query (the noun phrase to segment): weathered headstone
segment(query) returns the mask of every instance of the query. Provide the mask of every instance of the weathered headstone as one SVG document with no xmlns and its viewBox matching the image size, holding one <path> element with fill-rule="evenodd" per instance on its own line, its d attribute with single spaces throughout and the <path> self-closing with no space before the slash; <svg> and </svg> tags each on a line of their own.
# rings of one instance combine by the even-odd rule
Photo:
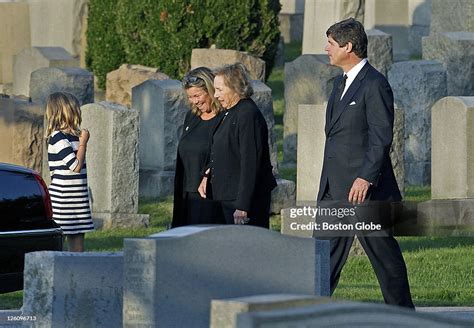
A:
<svg viewBox="0 0 474 328">
<path fill-rule="evenodd" d="M 4 98 L 0 98 L 0 139 L 2 140 L 0 144 L 0 162 L 10 163 L 25 166 L 40 172 L 42 171 L 42 158 L 43 144 L 45 144 L 43 124 L 44 109 L 38 105 L 24 100 Z"/>
<path fill-rule="evenodd" d="M 432 25 L 432 0 L 409 0 L 408 5 L 408 25 L 409 23 L 408 39 L 409 47 L 411 58 L 415 57 L 417 58 L 421 57 L 422 53 L 422 37 L 430 35 L 430 25 Z"/>
<path fill-rule="evenodd" d="M 389 82 L 392 87 L 396 106 L 402 109 L 405 114 L 405 182 L 412 185 L 430 185 L 431 173 L 431 131 L 430 110 L 432 105 L 438 100 L 446 95 L 446 73 L 441 63 L 434 61 L 419 60 L 394 63 L 388 74 L 388 78 Z"/>
<path fill-rule="evenodd" d="M 44 104 L 49 94 L 61 91 L 70 93 L 77 97 L 81 105 L 82 105 L 94 102 L 94 91 L 93 74 L 85 69 L 77 68 L 56 68 L 41 68 L 31 73 L 30 86 L 30 96 L 33 102 Z"/>
<path fill-rule="evenodd" d="M 25 47 L 29 47 L 31 43 L 30 34 L 29 9 L 28 4 L 18 3 L 0 3 L 0 84 L 13 83 L 13 57 Z"/>
<path fill-rule="evenodd" d="M 327 42 L 326 33 L 327 29 L 333 24 L 341 20 L 352 17 L 360 21 L 364 21 L 364 7 L 359 0 L 306 0 L 305 3 L 302 54 L 326 54 L 324 48 Z"/>
<path fill-rule="evenodd" d="M 440 100 L 433 106 L 431 111 L 432 117 L 432 178 L 431 189 L 432 199 L 451 199 L 474 198 L 474 97 L 447 97 Z"/>
<path fill-rule="evenodd" d="M 284 86 L 285 110 L 283 118 L 284 124 L 284 138 L 283 142 L 284 158 L 285 165 L 295 165 L 297 154 L 298 104 L 321 104 L 328 101 L 331 92 L 333 87 L 334 79 L 343 72 L 340 68 L 330 65 L 327 55 L 303 55 L 291 62 L 285 64 L 284 77 Z"/>
<path fill-rule="evenodd" d="M 87 170 L 92 206 L 92 216 L 96 225 L 105 229 L 115 227 L 139 227 L 148 225 L 149 215 L 137 214 L 138 206 L 139 160 L 138 154 L 139 142 L 139 116 L 137 111 L 118 104 L 103 102 L 85 105 L 81 107 L 82 113 L 82 127 L 89 129 L 91 137 L 88 144 L 86 157 L 88 172 Z"/>
<path fill-rule="evenodd" d="M 13 83 L 13 95 L 20 95 L 29 96 L 30 78 L 32 72 L 38 69 L 46 67 L 77 67 L 79 64 L 77 60 L 73 58 L 64 48 L 58 47 L 32 47 L 24 49 L 14 57 L 14 61 L 13 72 L 14 76 Z"/>
<path fill-rule="evenodd" d="M 452 96 L 470 96 L 474 95 L 474 32 L 447 32 L 433 35 L 423 38 L 423 59 L 430 60 L 436 60 L 443 63 L 446 69 L 447 75 L 447 95 Z"/>
<path fill-rule="evenodd" d="M 87 12 L 87 0 L 20 0 L 17 2 L 23 2 L 28 4 L 29 10 L 31 33 L 31 46 L 57 46 L 62 47 L 76 58 L 80 55 L 83 47 L 82 40 L 86 26 Z"/>
<path fill-rule="evenodd" d="M 376 29 L 366 30 L 366 32 L 368 39 L 368 46 L 367 50 L 368 60 L 370 64 L 380 72 L 386 76 L 390 68 L 393 61 L 392 48 L 392 37 L 388 34 Z"/>
<path fill-rule="evenodd" d="M 410 57 L 410 52 L 408 39 L 409 31 L 409 0 L 394 0 L 388 1 L 366 0 L 365 3 L 365 8 L 364 25 L 366 29 L 377 29 L 389 34 L 392 36 L 393 44 L 393 57 L 395 61 L 404 60 L 408 60 Z"/>
<path fill-rule="evenodd" d="M 169 79 L 169 76 L 158 71 L 158 69 L 139 65 L 122 64 L 118 69 L 107 74 L 106 89 L 106 101 L 118 103 L 126 106 L 130 108 L 131 106 L 132 88 L 150 79 L 160 80 Z"/>
<path fill-rule="evenodd" d="M 305 0 L 281 0 L 280 2 L 282 7 L 279 14 L 280 30 L 282 36 L 285 43 L 288 43 L 302 41 L 303 35 L 304 16 L 304 12 Z"/>
<path fill-rule="evenodd" d="M 132 89 L 132 108 L 138 110 L 140 117 L 140 149 L 139 153 L 140 163 L 140 177 L 139 192 L 140 196 L 159 197 L 173 194 L 174 184 L 174 174 L 178 142 L 181 135 L 185 116 L 189 108 L 185 93 L 180 82 L 175 80 L 148 80 Z"/>
<path fill-rule="evenodd" d="M 151 327 L 171 326 L 188 327 L 208 327 L 210 320 L 210 302 L 214 299 L 241 297 L 251 295 L 282 293 L 316 295 L 325 296 L 329 295 L 329 241 L 317 241 L 312 238 L 298 238 L 287 236 L 265 229 L 247 226 L 223 226 L 193 226 L 177 228 L 142 239 L 125 239 L 124 244 L 124 327 L 135 327 L 142 324 Z"/>
<path fill-rule="evenodd" d="M 276 177 L 277 186 L 272 190 L 271 195 L 270 213 L 275 214 L 280 214 L 281 210 L 295 205 L 296 197 L 296 186 L 294 182 L 290 180 L 281 179 Z"/>
<path fill-rule="evenodd" d="M 443 0 L 431 0 L 432 4 L 432 16 L 430 28 L 430 35 L 438 33 L 462 31 L 474 32 L 474 21 L 473 17 L 474 13 L 474 0 L 453 0 L 449 1 Z"/>
<path fill-rule="evenodd" d="M 123 286 L 123 253 L 78 253 L 45 251 L 29 253 L 25 257 L 24 284 L 23 305 L 21 315 L 35 317 L 34 327 L 122 327 Z"/>
<path fill-rule="evenodd" d="M 468 327 L 472 325 L 472 321 L 447 318 L 439 315 L 415 312 L 415 311 L 396 306 L 381 304 L 339 302 L 341 303 L 330 303 L 282 310 L 249 312 L 238 314 L 235 327 L 238 328 L 253 328 L 262 327 L 269 328 L 292 327 L 341 327 L 345 328 L 360 327 L 405 327 L 409 328 L 428 327 L 438 328 L 447 327 Z"/>
<path fill-rule="evenodd" d="M 298 308 L 308 306 L 323 304 L 331 302 L 330 297 L 318 297 L 307 295 L 275 294 L 271 294 L 267 295 L 260 295 L 237 298 L 230 299 L 212 300 L 211 305 L 211 321 L 210 328 L 232 328 L 236 326 L 236 316 L 241 313 L 268 311 L 285 309 Z"/>
<path fill-rule="evenodd" d="M 226 49 L 206 49 L 201 48 L 197 49 L 193 49 L 191 56 L 191 69 L 203 66 L 211 68 L 216 68 L 228 64 L 239 62 L 243 63 L 249 71 L 251 79 L 258 80 L 265 82 L 265 61 L 259 58 L 241 51 Z"/>
</svg>

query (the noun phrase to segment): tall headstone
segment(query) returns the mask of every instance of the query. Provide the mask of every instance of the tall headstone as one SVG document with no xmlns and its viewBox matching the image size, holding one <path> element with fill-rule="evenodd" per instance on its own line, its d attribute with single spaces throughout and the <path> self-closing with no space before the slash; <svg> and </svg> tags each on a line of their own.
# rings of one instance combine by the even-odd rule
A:
<svg viewBox="0 0 474 328">
<path fill-rule="evenodd" d="M 200 48 L 198 49 L 193 49 L 191 56 L 191 69 L 203 66 L 211 68 L 216 68 L 228 64 L 232 64 L 238 62 L 240 62 L 245 65 L 249 72 L 251 79 L 258 80 L 265 82 L 265 61 L 259 58 L 242 51 L 227 49 L 208 49 Z"/>
<path fill-rule="evenodd" d="M 82 113 L 82 127 L 89 129 L 91 137 L 87 149 L 86 157 L 88 172 L 88 182 L 90 190 L 92 209 L 92 216 L 97 226 L 106 229 L 116 227 L 137 227 L 148 226 L 149 215 L 137 214 L 138 206 L 139 160 L 138 154 L 139 142 L 139 118 L 138 111 L 128 108 L 122 105 L 106 102 L 85 105 L 81 107 Z"/>
<path fill-rule="evenodd" d="M 404 60 L 408 60 L 410 57 L 409 38 L 409 0 L 392 0 L 388 1 L 366 0 L 365 3 L 365 8 L 364 25 L 366 29 L 377 29 L 389 34 L 392 35 L 393 45 L 393 56 L 395 61 Z"/>
<path fill-rule="evenodd" d="M 297 42 L 302 41 L 303 35 L 304 16 L 304 12 L 305 0 L 280 0 L 281 6 L 282 6 L 279 15 L 280 29 L 281 35 L 285 43 Z"/>
<path fill-rule="evenodd" d="M 80 104 L 82 105 L 94 102 L 94 91 L 93 74 L 85 69 L 77 68 L 61 68 L 56 67 L 52 68 L 41 68 L 31 73 L 30 86 L 30 97 L 33 102 L 44 104 L 49 94 L 60 91 L 64 92 L 68 92 L 76 96 Z"/>
<path fill-rule="evenodd" d="M 291 62 L 285 64 L 284 77 L 284 86 L 285 110 L 283 118 L 284 124 L 283 144 L 284 158 L 284 164 L 292 166 L 296 165 L 297 150 L 298 108 L 298 104 L 321 104 L 328 101 L 331 92 L 333 87 L 334 79 L 343 72 L 340 68 L 330 65 L 327 55 L 303 55 Z"/>
<path fill-rule="evenodd" d="M 140 163 L 140 179 L 139 190 L 140 196 L 159 197 L 173 194 L 174 184 L 174 174 L 178 144 L 182 131 L 185 116 L 189 108 L 186 96 L 181 83 L 175 80 L 148 80 L 132 89 L 132 108 L 138 110 L 140 117 L 140 149 L 139 153 Z"/>
<path fill-rule="evenodd" d="M 306 0 L 305 3 L 303 41 L 302 54 L 326 54 L 324 48 L 327 41 L 326 34 L 327 29 L 333 24 L 341 20 L 352 17 L 360 21 L 364 21 L 364 8 L 363 1 L 355 0 Z"/>
<path fill-rule="evenodd" d="M 474 198 L 474 97 L 447 97 L 440 100 L 434 104 L 431 111 L 432 119 L 432 176 L 431 189 L 432 199 L 457 199 Z"/>
<path fill-rule="evenodd" d="M 27 4 L 19 3 L 0 3 L 0 84 L 7 84 L 13 82 L 13 56 L 20 52 L 23 49 L 31 45 L 30 33 L 29 8 Z"/>
<path fill-rule="evenodd" d="M 30 77 L 32 72 L 38 69 L 46 67 L 77 67 L 79 64 L 77 60 L 73 58 L 64 48 L 58 47 L 32 47 L 24 49 L 14 57 L 13 74 L 14 74 L 13 85 L 13 89 L 12 93 L 15 95 L 21 95 L 29 97 Z"/>
<path fill-rule="evenodd" d="M 368 45 L 367 52 L 368 60 L 373 67 L 386 76 L 391 66 L 393 61 L 392 46 L 392 36 L 376 29 L 366 30 L 366 32 L 368 39 Z"/>
<path fill-rule="evenodd" d="M 444 0 L 432 0 L 432 18 L 430 28 L 430 35 L 440 33 L 461 31 L 474 32 L 474 0 L 452 0 L 448 1 Z"/>
<path fill-rule="evenodd" d="M 44 251 L 39 252 L 28 253 L 25 258 L 23 305 L 21 315 L 25 316 L 36 317 L 36 321 L 30 321 L 36 327 L 50 327 L 54 328 L 71 327 L 122 327 L 123 287 L 123 253 L 77 253 Z"/>
<path fill-rule="evenodd" d="M 443 33 L 435 34 L 423 38 L 423 59 L 430 60 L 436 60 L 440 62 L 445 66 L 447 74 L 447 95 L 452 96 L 470 96 L 474 95 L 474 32 L 447 32 Z"/>
<path fill-rule="evenodd" d="M 169 79 L 168 75 L 160 72 L 155 68 L 148 67 L 140 65 L 135 65 L 123 64 L 118 69 L 107 74 L 106 89 L 106 101 L 118 103 L 126 106 L 130 108 L 131 104 L 132 88 L 150 79 L 160 80 Z"/>
<path fill-rule="evenodd" d="M 38 105 L 24 100 L 4 98 L 0 98 L 0 141 L 0 162 L 10 163 L 25 166 L 40 172 L 42 171 L 42 158 L 43 144 L 45 144 L 43 124 L 44 109 Z"/>
<path fill-rule="evenodd" d="M 408 0 L 408 22 L 409 26 L 408 37 L 409 48 L 411 57 L 419 58 L 422 54 L 422 37 L 430 35 L 430 27 L 432 24 L 432 0 Z"/>
<path fill-rule="evenodd" d="M 82 47 L 81 41 L 84 36 L 84 32 L 87 14 L 87 0 L 19 0 L 16 2 L 22 2 L 29 5 L 29 9 L 31 36 L 31 46 L 58 46 L 63 48 L 74 57 L 78 58 L 81 53 Z"/>
<path fill-rule="evenodd" d="M 431 127 L 430 114 L 431 106 L 438 100 L 446 95 L 446 72 L 441 63 L 434 61 L 419 60 L 394 63 L 388 74 L 388 78 L 389 82 L 392 87 L 396 106 L 402 109 L 405 114 L 405 182 L 412 185 L 430 185 L 431 173 Z"/>
<path fill-rule="evenodd" d="M 189 226 L 174 229 L 142 239 L 125 239 L 124 244 L 124 327 L 135 327 L 141 325 L 151 327 L 209 327 L 210 319 L 210 302 L 214 299 L 241 297 L 250 295 L 284 293 L 329 296 L 329 241 L 316 241 L 312 238 L 299 238 L 287 236 L 265 229 L 248 226 Z M 230 247 L 216 247 L 216 245 L 227 245 Z"/>
</svg>

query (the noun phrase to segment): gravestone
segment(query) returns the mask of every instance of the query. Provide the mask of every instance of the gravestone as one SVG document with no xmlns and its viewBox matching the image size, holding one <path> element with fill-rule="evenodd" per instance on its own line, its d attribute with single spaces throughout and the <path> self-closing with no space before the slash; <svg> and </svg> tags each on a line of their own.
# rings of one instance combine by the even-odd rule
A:
<svg viewBox="0 0 474 328">
<path fill-rule="evenodd" d="M 368 36 L 367 58 L 370 64 L 380 72 L 386 76 L 391 66 L 393 61 L 392 48 L 392 36 L 376 29 L 366 30 L 367 38 Z"/>
<path fill-rule="evenodd" d="M 107 75 L 106 88 L 106 101 L 118 103 L 126 106 L 130 108 L 131 104 L 132 88 L 150 79 L 161 80 L 169 79 L 168 75 L 160 72 L 155 68 L 138 65 L 123 64 L 118 69 L 108 73 Z"/>
<path fill-rule="evenodd" d="M 80 64 L 63 48 L 59 47 L 31 47 L 24 49 L 14 57 L 13 74 L 14 74 L 13 85 L 13 94 L 20 95 L 29 96 L 30 78 L 32 72 L 43 67 L 76 67 Z"/>
<path fill-rule="evenodd" d="M 467 327 L 472 326 L 472 321 L 468 321 L 448 318 L 433 314 L 419 313 L 409 309 L 405 309 L 401 307 L 381 304 L 341 302 L 339 303 L 331 303 L 280 310 L 268 311 L 261 311 L 242 313 L 237 315 L 235 328 L 252 328 L 263 327 L 267 328 L 294 327 L 341 327 L 345 328 L 360 327 L 405 327 L 409 328 L 428 327 L 438 328 L 447 327 Z"/>
<path fill-rule="evenodd" d="M 304 22 L 302 54 L 326 54 L 324 48 L 327 42 L 326 31 L 332 25 L 337 22 L 347 18 L 352 17 L 360 21 L 364 21 L 364 7 L 359 0 L 305 0 Z"/>
<path fill-rule="evenodd" d="M 280 2 L 282 7 L 278 16 L 279 16 L 280 27 L 279 27 L 281 35 L 285 43 L 298 42 L 302 41 L 303 34 L 304 16 L 304 12 L 305 0 L 281 0 Z"/>
<path fill-rule="evenodd" d="M 3 162 L 25 166 L 42 173 L 42 160 L 43 144 L 45 144 L 43 124 L 44 109 L 38 105 L 24 100 L 5 98 L 0 97 L 0 139 L 2 140 L 0 144 L 0 162 Z"/>
<path fill-rule="evenodd" d="M 311 238 L 298 238 L 287 236 L 262 228 L 247 226 L 227 226 L 191 226 L 177 228 L 142 239 L 124 239 L 124 327 L 134 327 L 141 325 L 152 327 L 170 326 L 189 327 L 209 327 L 210 319 L 210 302 L 214 299 L 241 297 L 250 295 L 282 293 L 329 296 L 329 243 Z"/>
<path fill-rule="evenodd" d="M 420 58 L 422 54 L 422 37 L 430 35 L 430 26 L 432 26 L 432 0 L 408 0 L 408 25 L 409 23 L 408 38 L 409 48 L 411 57 Z"/>
<path fill-rule="evenodd" d="M 423 38 L 423 59 L 430 60 L 436 60 L 442 63 L 446 69 L 447 77 L 447 95 L 452 96 L 470 96 L 474 95 L 474 32 L 447 32 L 432 35 Z"/>
<path fill-rule="evenodd" d="M 412 185 L 430 185 L 431 173 L 431 121 L 430 114 L 431 106 L 438 100 L 446 95 L 446 73 L 441 63 L 435 61 L 419 60 L 394 63 L 388 74 L 388 79 L 393 91 L 396 106 L 404 110 L 405 116 L 405 182 Z"/>
<path fill-rule="evenodd" d="M 0 84 L 8 84 L 13 82 L 13 57 L 24 48 L 31 46 L 30 32 L 29 9 L 28 4 L 20 3 L 0 3 Z"/>
<path fill-rule="evenodd" d="M 432 119 L 432 173 L 431 190 L 432 200 L 424 202 L 418 204 L 417 213 L 417 223 L 425 229 L 430 235 L 453 236 L 473 236 L 474 218 L 474 166 L 472 162 L 473 158 L 474 137 L 472 133 L 474 119 L 474 97 L 445 97 L 434 104 L 431 111 Z"/>
<path fill-rule="evenodd" d="M 282 209 L 293 206 L 295 205 L 296 197 L 296 183 L 290 180 L 283 179 L 276 177 L 277 186 L 272 190 L 271 195 L 270 213 L 279 215 Z"/>
<path fill-rule="evenodd" d="M 393 57 L 395 61 L 406 60 L 410 59 L 410 50 L 408 38 L 410 26 L 409 23 L 409 0 L 394 0 L 388 1 L 366 0 L 365 3 L 365 8 L 364 25 L 366 29 L 378 29 L 392 36 L 393 44 Z"/>
<path fill-rule="evenodd" d="M 139 117 L 137 111 L 118 104 L 106 102 L 101 102 L 82 106 L 82 127 L 88 129 L 91 135 L 88 145 L 86 154 L 88 182 L 90 191 L 92 210 L 92 216 L 97 227 L 106 229 L 117 227 L 140 227 L 147 226 L 149 222 L 149 215 L 137 214 L 138 206 L 139 160 L 138 154 L 139 142 Z"/>
<path fill-rule="evenodd" d="M 321 104 L 328 101 L 331 92 L 333 87 L 334 79 L 343 72 L 340 68 L 330 65 L 327 55 L 303 55 L 291 62 L 285 64 L 284 77 L 284 85 L 285 111 L 283 116 L 284 126 L 283 141 L 284 161 L 284 165 L 292 166 L 296 165 L 297 153 L 298 106 L 298 104 Z"/>
<path fill-rule="evenodd" d="M 185 116 L 189 108 L 186 95 L 180 82 L 175 80 L 148 80 L 132 89 L 132 108 L 138 110 L 140 117 L 140 148 L 139 152 L 140 164 L 140 175 L 139 192 L 140 196 L 159 197 L 173 194 L 174 182 L 174 174 L 178 144 L 182 131 Z"/>
<path fill-rule="evenodd" d="M 87 0 L 19 0 L 19 2 L 23 2 L 28 4 L 29 10 L 31 33 L 31 46 L 50 46 L 58 46 L 63 48 L 74 57 L 77 58 L 83 53 L 83 40 L 87 23 Z"/>
<path fill-rule="evenodd" d="M 431 0 L 432 4 L 432 16 L 430 28 L 430 35 L 440 33 L 461 31 L 474 32 L 474 22 L 473 18 L 474 12 L 474 0 L 453 0 L 449 1 L 443 0 Z"/>
<path fill-rule="evenodd" d="M 323 304 L 331 302 L 331 299 L 327 297 L 316 297 L 308 295 L 273 294 L 272 294 L 267 295 L 260 295 L 237 298 L 230 299 L 212 300 L 211 305 L 211 321 L 210 328 L 232 328 L 236 326 L 236 316 L 241 313 L 268 311 L 283 309 L 299 308 L 307 306 Z"/>
<path fill-rule="evenodd" d="M 30 322 L 36 327 L 60 328 L 67 327 L 122 327 L 123 285 L 123 253 L 79 253 L 43 251 L 30 253 L 25 255 L 24 286 L 22 316 L 35 316 L 37 320 Z"/>
<path fill-rule="evenodd" d="M 198 49 L 193 49 L 191 56 L 191 69 L 203 66 L 213 69 L 224 65 L 239 62 L 245 65 L 249 72 L 251 79 L 265 82 L 265 61 L 259 58 L 242 51 L 227 49 L 208 49 L 200 48 Z"/>
<path fill-rule="evenodd" d="M 55 67 L 53 68 L 41 68 L 31 73 L 30 86 L 30 97 L 32 101 L 42 104 L 46 103 L 46 98 L 52 93 L 61 91 L 70 93 L 77 97 L 81 105 L 95 102 L 94 101 L 94 91 L 93 74 L 85 69 L 77 68 L 61 68 Z"/>
</svg>

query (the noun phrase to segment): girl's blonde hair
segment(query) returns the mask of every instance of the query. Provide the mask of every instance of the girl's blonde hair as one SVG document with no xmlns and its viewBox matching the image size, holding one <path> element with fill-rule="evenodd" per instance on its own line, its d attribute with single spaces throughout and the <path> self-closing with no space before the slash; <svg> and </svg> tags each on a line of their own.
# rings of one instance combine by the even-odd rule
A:
<svg viewBox="0 0 474 328">
<path fill-rule="evenodd" d="M 63 92 L 57 92 L 49 95 L 46 101 L 46 118 L 48 122 L 45 137 L 48 138 L 55 131 L 60 131 L 67 130 L 71 135 L 80 136 L 81 132 L 80 125 L 82 121 L 81 116 L 80 106 L 79 102 L 75 96 L 69 93 Z"/>
</svg>

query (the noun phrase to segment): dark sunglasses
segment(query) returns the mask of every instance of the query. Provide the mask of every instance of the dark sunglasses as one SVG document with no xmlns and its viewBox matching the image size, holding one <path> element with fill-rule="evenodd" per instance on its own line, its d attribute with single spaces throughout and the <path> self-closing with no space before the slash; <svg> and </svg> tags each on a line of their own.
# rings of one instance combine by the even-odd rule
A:
<svg viewBox="0 0 474 328">
<path fill-rule="evenodd" d="M 193 84 L 194 84 L 199 81 L 203 81 L 202 78 L 195 76 L 185 76 L 182 82 L 183 86 L 187 86 Z"/>
</svg>

